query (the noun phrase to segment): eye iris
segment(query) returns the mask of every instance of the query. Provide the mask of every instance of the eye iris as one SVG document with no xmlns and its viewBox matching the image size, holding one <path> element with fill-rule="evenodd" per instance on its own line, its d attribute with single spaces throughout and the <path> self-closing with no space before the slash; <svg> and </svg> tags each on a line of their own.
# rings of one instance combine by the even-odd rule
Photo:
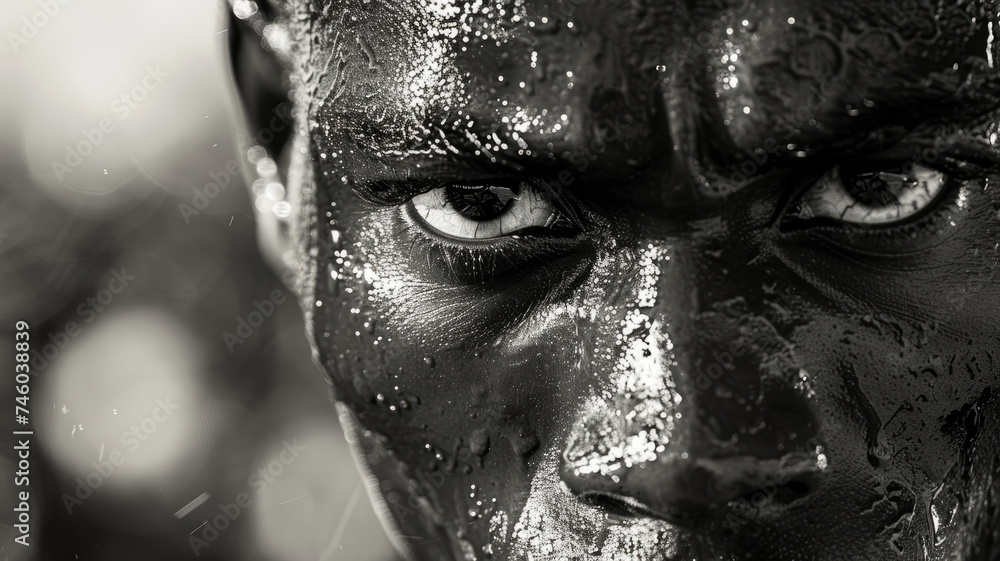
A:
<svg viewBox="0 0 1000 561">
<path fill-rule="evenodd" d="M 449 186 L 444 194 L 448 203 L 462 216 L 469 219 L 479 221 L 486 221 L 498 218 L 510 204 L 513 199 L 513 192 L 506 188 L 499 188 L 487 186 Z"/>
<path fill-rule="evenodd" d="M 850 181 L 850 192 L 857 200 L 863 204 L 871 206 L 887 206 L 898 202 L 898 197 L 894 194 L 891 186 L 882 173 L 861 173 L 854 176 Z"/>
</svg>

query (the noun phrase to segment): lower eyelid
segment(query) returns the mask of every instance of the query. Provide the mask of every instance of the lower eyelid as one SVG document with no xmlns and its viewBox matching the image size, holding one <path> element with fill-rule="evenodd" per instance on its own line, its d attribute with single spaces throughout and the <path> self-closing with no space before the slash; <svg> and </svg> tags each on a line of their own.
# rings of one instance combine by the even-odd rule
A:
<svg viewBox="0 0 1000 561">
<path fill-rule="evenodd" d="M 519 294 L 557 285 L 567 281 L 567 270 L 575 270 L 587 262 L 588 253 L 585 238 L 534 238 L 518 239 L 507 236 L 481 240 L 458 240 L 430 232 L 404 214 L 399 216 L 403 227 L 398 229 L 404 250 L 401 257 L 415 265 L 412 273 L 429 282 L 438 283 L 500 287 L 523 283 L 524 288 L 518 289 Z M 551 275 L 550 281 L 538 282 L 538 274 Z"/>
</svg>

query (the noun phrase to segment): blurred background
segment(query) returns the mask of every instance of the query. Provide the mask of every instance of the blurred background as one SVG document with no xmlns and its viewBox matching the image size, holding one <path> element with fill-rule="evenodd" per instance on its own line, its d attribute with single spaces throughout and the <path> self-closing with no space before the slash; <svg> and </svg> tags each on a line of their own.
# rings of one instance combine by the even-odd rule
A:
<svg viewBox="0 0 1000 561">
<path fill-rule="evenodd" d="M 397 559 L 376 518 L 334 414 L 326 382 L 311 361 L 298 306 L 288 287 L 263 262 L 256 241 L 252 207 L 281 200 L 280 185 L 248 190 L 236 166 L 249 156 L 236 149 L 240 123 L 226 64 L 226 5 L 210 0 L 143 2 L 124 0 L 2 0 L 0 8 L 0 230 L 0 401 L 4 410 L 0 446 L 0 553 L 2 559 L 158 560 L 162 559 L 391 560 Z M 30 547 L 15 543 L 16 467 L 13 430 L 33 429 L 30 453 Z M 21 427 L 14 421 L 14 324 L 21 319 L 31 325 L 30 423 Z"/>
</svg>

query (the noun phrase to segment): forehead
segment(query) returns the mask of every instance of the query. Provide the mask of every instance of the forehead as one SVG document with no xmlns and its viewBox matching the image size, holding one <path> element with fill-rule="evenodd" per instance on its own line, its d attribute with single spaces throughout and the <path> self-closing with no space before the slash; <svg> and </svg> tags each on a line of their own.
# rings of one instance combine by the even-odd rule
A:
<svg viewBox="0 0 1000 561">
<path fill-rule="evenodd" d="M 992 74 L 992 27 L 986 2 L 863 1 L 751 0 L 684 2 L 629 0 L 524 0 L 489 2 L 458 0 L 353 0 L 311 6 L 311 73 L 315 83 L 312 112 L 319 125 L 380 156 L 450 156 L 473 153 L 491 160 L 556 159 L 581 151 L 610 130 L 628 130 L 603 160 L 640 167 L 706 137 L 707 130 L 734 154 L 763 144 L 781 122 L 803 129 L 800 144 L 851 131 L 890 113 L 915 117 L 921 104 L 940 112 L 942 100 L 959 101 L 955 93 L 969 82 L 970 73 Z"/>
</svg>

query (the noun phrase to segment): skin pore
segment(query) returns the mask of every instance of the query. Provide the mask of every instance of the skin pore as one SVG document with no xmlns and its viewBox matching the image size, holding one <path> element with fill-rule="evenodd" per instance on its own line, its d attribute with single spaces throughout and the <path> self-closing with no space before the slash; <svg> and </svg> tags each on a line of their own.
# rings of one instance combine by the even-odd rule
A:
<svg viewBox="0 0 1000 561">
<path fill-rule="evenodd" d="M 314 348 L 331 381 L 345 427 L 373 481 L 371 490 L 404 553 L 427 560 L 994 559 L 1000 557 L 998 498 L 992 479 L 998 469 L 997 378 L 998 242 L 997 77 L 993 39 L 996 7 L 986 2 L 739 0 L 733 2 L 354 0 L 333 3 L 299 0 L 276 7 L 291 39 L 284 57 L 298 129 L 281 159 L 294 204 L 287 232 Z"/>
</svg>

